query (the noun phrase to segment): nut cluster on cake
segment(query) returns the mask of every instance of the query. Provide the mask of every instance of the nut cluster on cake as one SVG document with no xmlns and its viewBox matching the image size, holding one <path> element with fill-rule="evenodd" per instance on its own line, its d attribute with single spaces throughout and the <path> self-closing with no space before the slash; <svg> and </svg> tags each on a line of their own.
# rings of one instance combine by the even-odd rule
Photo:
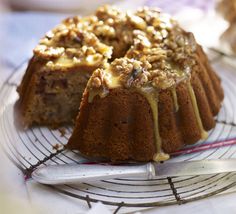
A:
<svg viewBox="0 0 236 214">
<path fill-rule="evenodd" d="M 113 82 L 112 78 L 116 75 L 116 83 L 128 87 L 133 87 L 138 88 L 146 86 L 151 86 L 160 89 L 166 89 L 172 87 L 181 80 L 188 77 L 192 67 L 195 63 L 195 53 L 197 46 L 193 35 L 182 30 L 174 20 L 167 15 L 162 13 L 158 10 L 143 8 L 133 13 L 129 12 L 123 13 L 115 8 L 103 7 L 97 11 L 95 16 L 87 17 L 83 19 L 86 20 L 79 24 L 85 28 L 84 23 L 88 25 L 88 29 L 92 32 L 105 44 L 113 48 L 112 59 L 116 58 L 110 65 L 98 70 L 93 76 L 90 82 L 90 88 L 98 88 L 101 82 L 105 81 L 108 88 L 113 86 L 109 83 Z"/>
</svg>

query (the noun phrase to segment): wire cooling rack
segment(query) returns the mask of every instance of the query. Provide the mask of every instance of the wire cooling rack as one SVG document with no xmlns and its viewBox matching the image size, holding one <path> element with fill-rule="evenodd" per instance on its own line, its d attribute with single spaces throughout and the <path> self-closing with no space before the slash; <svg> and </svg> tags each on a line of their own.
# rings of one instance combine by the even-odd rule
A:
<svg viewBox="0 0 236 214">
<path fill-rule="evenodd" d="M 165 206 L 175 204 L 181 204 L 201 199 L 221 193 L 229 190 L 236 186 L 236 173 L 226 173 L 222 174 L 199 176 L 177 177 L 169 177 L 160 179 L 144 180 L 135 178 L 102 180 L 91 183 L 88 182 L 76 185 L 70 185 L 50 186 L 53 190 L 77 199 L 84 200 L 90 208 L 94 202 L 100 201 L 105 204 L 113 206 L 114 213 L 123 212 L 119 209 L 130 207 L 146 207 Z M 83 163 L 88 161 L 81 157 L 78 153 L 64 149 L 72 130 L 72 127 L 66 127 L 62 130 L 52 130 L 45 127 L 37 127 L 22 131 L 18 130 L 14 124 L 14 104 L 18 97 L 16 92 L 16 88 L 21 79 L 26 67 L 26 62 L 25 62 L 15 69 L 13 73 L 2 86 L 0 90 L 0 98 L 1 102 L 0 111 L 0 126 L 1 146 L 8 157 L 24 174 L 26 180 L 30 179 L 32 171 L 43 165 L 56 164 Z M 212 50 L 210 53 L 211 62 L 221 77 L 225 93 L 225 97 L 221 111 L 216 119 L 217 123 L 215 129 L 210 132 L 207 140 L 199 142 L 193 146 L 189 146 L 175 154 L 170 161 L 183 161 L 207 159 L 236 158 L 236 128 L 236 116 L 235 112 L 236 106 L 236 88 L 234 84 L 236 77 L 235 68 L 231 65 L 224 64 L 225 56 L 221 53 Z"/>
</svg>

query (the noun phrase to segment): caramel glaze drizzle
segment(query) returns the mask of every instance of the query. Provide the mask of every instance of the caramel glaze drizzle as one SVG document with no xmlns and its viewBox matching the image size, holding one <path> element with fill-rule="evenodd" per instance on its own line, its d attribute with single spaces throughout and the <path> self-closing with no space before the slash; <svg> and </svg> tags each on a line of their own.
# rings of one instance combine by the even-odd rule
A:
<svg viewBox="0 0 236 214">
<path fill-rule="evenodd" d="M 171 92 L 174 105 L 175 112 L 178 112 L 179 108 L 177 96 L 176 89 L 176 87 L 173 87 L 171 90 L 170 88 Z"/>
<path fill-rule="evenodd" d="M 200 115 L 199 110 L 197 103 L 196 97 L 190 81 L 190 78 L 187 82 L 187 85 L 188 89 L 191 99 L 192 104 L 194 111 L 198 126 L 200 130 L 201 134 L 201 139 L 206 139 L 208 137 L 208 133 L 204 130 L 202 122 Z"/>
<path fill-rule="evenodd" d="M 152 90 L 143 88 L 141 92 L 145 97 L 149 103 L 150 106 L 153 114 L 154 124 L 154 131 L 156 147 L 156 154 L 154 155 L 153 160 L 157 162 L 164 161 L 169 159 L 169 155 L 163 152 L 162 147 L 162 142 L 161 137 L 159 131 L 158 109 L 158 91 L 152 89 Z M 191 76 L 187 81 L 187 85 L 193 108 L 194 112 L 200 132 L 201 132 L 201 139 L 205 139 L 208 137 L 208 133 L 204 130 L 197 103 L 196 97 L 190 81 Z M 168 90 L 172 91 L 171 92 L 174 105 L 174 109 L 176 113 L 179 109 L 178 100 L 176 90 L 176 86 Z"/>
<path fill-rule="evenodd" d="M 154 128 L 154 133 L 156 149 L 156 152 L 153 157 L 153 161 L 158 162 L 164 161 L 169 159 L 169 155 L 163 152 L 162 147 L 162 142 L 159 130 L 158 110 L 158 93 L 160 93 L 156 90 L 153 90 L 153 88 L 149 89 L 150 88 L 142 88 L 140 92 L 147 100 L 149 104 L 152 111 L 153 116 Z"/>
</svg>

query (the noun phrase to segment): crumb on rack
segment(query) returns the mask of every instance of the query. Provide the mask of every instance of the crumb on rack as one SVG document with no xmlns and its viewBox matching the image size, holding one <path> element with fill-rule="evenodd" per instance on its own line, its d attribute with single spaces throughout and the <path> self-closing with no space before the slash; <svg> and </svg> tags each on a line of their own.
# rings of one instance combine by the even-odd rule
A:
<svg viewBox="0 0 236 214">
<path fill-rule="evenodd" d="M 61 135 L 59 136 L 64 137 L 66 134 L 66 129 L 64 127 L 60 127 L 59 129 L 58 127 L 58 131 L 59 131 Z"/>
<path fill-rule="evenodd" d="M 60 145 L 58 144 L 56 144 L 52 146 L 53 150 L 59 151 L 58 150 L 60 149 Z"/>
</svg>

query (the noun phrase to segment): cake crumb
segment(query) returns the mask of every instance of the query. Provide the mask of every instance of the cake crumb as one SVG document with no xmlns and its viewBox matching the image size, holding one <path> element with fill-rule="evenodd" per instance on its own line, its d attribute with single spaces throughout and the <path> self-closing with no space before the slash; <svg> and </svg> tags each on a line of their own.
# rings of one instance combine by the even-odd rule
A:
<svg viewBox="0 0 236 214">
<path fill-rule="evenodd" d="M 59 131 L 61 135 L 59 136 L 64 137 L 66 134 L 66 129 L 64 127 L 60 127 L 59 129 L 58 127 L 58 131 Z"/>
<path fill-rule="evenodd" d="M 60 145 L 58 144 L 56 144 L 52 146 L 53 150 L 54 150 L 58 151 L 60 147 Z"/>
</svg>

